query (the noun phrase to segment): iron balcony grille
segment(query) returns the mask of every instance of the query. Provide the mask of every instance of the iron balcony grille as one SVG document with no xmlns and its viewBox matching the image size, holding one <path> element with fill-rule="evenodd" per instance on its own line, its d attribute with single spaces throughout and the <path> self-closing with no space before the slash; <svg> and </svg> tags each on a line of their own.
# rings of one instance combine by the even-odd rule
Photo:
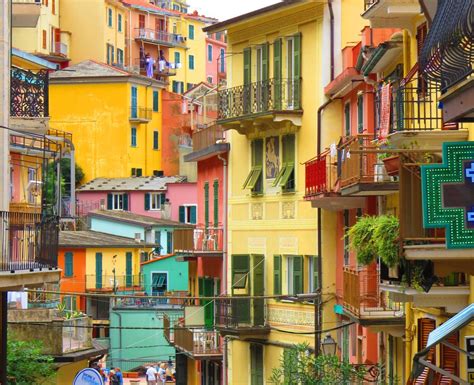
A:
<svg viewBox="0 0 474 385">
<path fill-rule="evenodd" d="M 49 97 L 48 88 L 49 78 L 48 71 L 44 70 L 40 70 L 36 72 L 28 71 L 18 68 L 11 68 L 11 87 L 10 110 L 10 117 L 28 118 L 49 117 Z"/>
<path fill-rule="evenodd" d="M 232 298 L 216 299 L 216 305 L 217 309 L 216 316 L 216 324 L 218 327 L 230 329 L 247 328 L 263 328 L 267 326 L 266 317 L 266 309 L 267 305 L 265 299 L 256 298 L 252 299 L 246 298 Z"/>
<path fill-rule="evenodd" d="M 225 141 L 225 135 L 222 126 L 216 125 L 212 125 L 197 131 L 193 133 L 192 137 L 193 147 L 193 151 L 196 152 L 205 149 L 214 145 L 220 141 Z"/>
<path fill-rule="evenodd" d="M 165 31 L 158 30 L 146 28 L 135 28 L 135 38 L 141 40 L 151 42 L 156 44 L 160 44 L 172 46 L 185 46 L 187 39 L 181 35 L 177 34 L 169 33 Z"/>
<path fill-rule="evenodd" d="M 305 163 L 305 197 L 309 197 L 332 192 L 336 192 L 337 188 L 336 183 L 340 175 L 339 168 L 337 160 L 338 160 L 337 149 L 335 154 L 332 154 L 330 148 L 321 153 L 321 154 Z"/>
<path fill-rule="evenodd" d="M 57 268 L 58 239 L 59 235 L 59 222 L 57 217 L 43 215 L 39 213 L 17 212 L 0 211 L 0 271 L 32 270 L 42 268 Z"/>
<path fill-rule="evenodd" d="M 451 87 L 472 75 L 474 58 L 474 29 L 473 25 L 474 15 L 474 5 L 472 1 L 460 1 L 454 6 L 452 1 L 448 0 L 440 0 L 438 3 L 437 11 L 421 52 L 420 59 L 420 72 L 429 79 L 441 84 L 441 92 L 444 93 Z"/>
<path fill-rule="evenodd" d="M 237 118 L 255 114 L 266 113 L 280 111 L 296 111 L 301 110 L 301 79 L 268 79 L 268 80 L 257 82 L 226 89 L 219 91 L 218 98 L 219 111 L 218 120 L 224 120 Z"/>
</svg>

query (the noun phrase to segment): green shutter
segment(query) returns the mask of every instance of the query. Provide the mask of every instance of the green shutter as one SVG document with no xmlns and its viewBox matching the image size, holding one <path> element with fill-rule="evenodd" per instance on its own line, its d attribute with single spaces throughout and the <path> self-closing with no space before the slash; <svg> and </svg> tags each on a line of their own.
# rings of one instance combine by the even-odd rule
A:
<svg viewBox="0 0 474 385">
<path fill-rule="evenodd" d="M 184 223 L 185 223 L 185 207 L 183 206 L 179 206 L 179 222 Z"/>
<path fill-rule="evenodd" d="M 173 252 L 173 233 L 170 231 L 168 231 L 167 234 L 167 254 L 172 254 Z"/>
<path fill-rule="evenodd" d="M 153 149 L 158 150 L 159 148 L 159 133 L 158 131 L 154 131 L 153 134 Z"/>
<path fill-rule="evenodd" d="M 73 253 L 71 252 L 66 252 L 65 255 L 65 277 L 72 277 L 73 275 Z"/>
<path fill-rule="evenodd" d="M 196 224 L 197 220 L 197 213 L 196 206 L 191 206 L 190 209 L 190 218 L 189 222 L 192 224 Z"/>
<path fill-rule="evenodd" d="M 102 253 L 98 252 L 96 254 L 96 289 L 102 289 Z"/>
<path fill-rule="evenodd" d="M 247 277 L 245 279 L 247 283 L 246 288 L 250 287 L 250 279 L 249 275 L 250 269 L 250 255 L 232 255 L 231 263 L 232 281 L 232 289 L 231 293 L 234 294 L 234 286 L 236 287 L 245 281 L 241 277 Z M 251 313 L 250 308 L 250 299 L 235 299 L 232 303 L 232 311 L 236 316 L 236 322 L 249 323 L 251 319 L 250 318 Z M 237 282 L 237 277 L 239 277 L 240 281 L 241 282 Z"/>
<path fill-rule="evenodd" d="M 172 90 L 174 93 L 178 93 L 178 89 L 177 91 L 178 86 L 178 82 L 173 80 L 172 85 Z"/>
<path fill-rule="evenodd" d="M 216 178 L 216 180 L 214 180 L 213 188 L 214 186 L 214 205 L 213 209 L 214 217 L 214 227 L 216 227 L 217 228 L 219 224 L 219 205 L 218 201 L 219 191 L 219 182 Z"/>
<path fill-rule="evenodd" d="M 164 205 L 166 202 L 166 195 L 163 193 L 161 193 L 160 196 L 160 201 L 161 205 Z"/>
<path fill-rule="evenodd" d="M 159 92 L 157 91 L 153 91 L 153 111 L 158 112 L 159 110 Z"/>
<path fill-rule="evenodd" d="M 364 102 L 363 95 L 359 95 L 357 100 L 358 114 L 358 133 L 363 133 L 364 129 L 364 120 L 363 116 L 364 106 L 363 100 Z"/>
<path fill-rule="evenodd" d="M 124 194 L 123 197 L 123 209 L 124 211 L 128 211 L 129 209 L 129 196 L 128 194 Z"/>
<path fill-rule="evenodd" d="M 113 206 L 113 195 L 110 193 L 108 193 L 107 196 L 107 210 L 112 210 Z"/>
<path fill-rule="evenodd" d="M 294 89 L 294 109 L 301 109 L 301 86 L 300 84 L 302 76 L 301 75 L 301 34 L 299 33 L 294 36 L 294 85 L 293 83 Z"/>
<path fill-rule="evenodd" d="M 275 181 L 278 185 L 282 187 L 284 191 L 294 191 L 295 187 L 295 135 L 293 134 L 282 136 L 283 157 L 282 168 L 285 170 L 281 172 L 281 177 Z"/>
<path fill-rule="evenodd" d="M 244 58 L 244 65 L 243 69 L 244 71 L 243 75 L 244 85 L 250 84 L 251 82 L 251 50 L 250 48 L 246 48 L 243 52 Z"/>
<path fill-rule="evenodd" d="M 205 324 L 206 328 L 212 328 L 214 322 L 213 318 L 214 314 L 214 300 L 205 300 L 204 310 Z M 214 278 L 204 278 L 204 297 L 210 297 L 214 296 Z"/>
<path fill-rule="evenodd" d="M 316 292 L 319 288 L 319 282 L 318 275 L 319 277 L 318 271 L 319 273 L 318 267 L 318 263 L 319 257 L 317 256 L 313 256 L 313 272 L 312 270 L 313 278 L 313 290 Z"/>
<path fill-rule="evenodd" d="M 264 82 L 268 80 L 269 76 L 269 44 L 267 43 L 262 46 L 262 81 Z"/>
<path fill-rule="evenodd" d="M 299 294 L 303 293 L 303 257 L 301 256 L 294 256 L 293 259 L 293 295 Z"/>
<path fill-rule="evenodd" d="M 145 211 L 149 211 L 150 209 L 150 196 L 151 194 L 149 193 L 145 193 L 144 198 L 144 207 Z"/>
<path fill-rule="evenodd" d="M 257 139 L 253 141 L 252 142 L 252 150 L 253 154 L 252 159 L 252 165 L 255 166 L 262 166 L 263 164 L 263 139 Z"/>
<path fill-rule="evenodd" d="M 263 345 L 250 344 L 251 354 L 251 385 L 264 385 L 263 372 Z"/>
<path fill-rule="evenodd" d="M 252 294 L 255 296 L 263 296 L 265 293 L 264 275 L 265 269 L 265 259 L 264 255 L 252 255 L 252 273 L 253 278 L 252 283 Z M 264 310 L 265 308 L 264 303 L 264 299 L 253 299 L 253 324 L 257 326 L 264 324 L 265 316 Z"/>
<path fill-rule="evenodd" d="M 200 277 L 198 279 L 198 295 L 201 296 L 199 297 L 204 296 L 204 278 Z M 200 300 L 200 305 L 203 306 L 202 300 Z"/>
<path fill-rule="evenodd" d="M 274 90 L 274 101 L 276 110 L 281 110 L 282 94 L 282 86 L 281 82 L 282 74 L 282 62 L 281 58 L 282 50 L 282 39 L 278 39 L 274 41 L 273 48 L 273 70 L 274 86 L 273 84 Z"/>
<path fill-rule="evenodd" d="M 208 228 L 209 224 L 209 184 L 210 183 L 206 182 L 204 184 L 204 209 L 205 223 L 205 227 Z"/>
<path fill-rule="evenodd" d="M 274 295 L 280 295 L 281 293 L 282 276 L 281 273 L 281 255 L 274 255 L 274 267 L 273 265 L 274 273 L 274 286 L 273 284 L 274 290 Z"/>
<path fill-rule="evenodd" d="M 133 284 L 133 280 L 132 261 L 132 252 L 126 252 L 126 287 L 131 287 Z"/>
<path fill-rule="evenodd" d="M 346 103 L 345 108 L 344 106 L 345 120 L 345 136 L 349 136 L 351 135 L 351 131 L 350 112 L 350 103 Z"/>
</svg>

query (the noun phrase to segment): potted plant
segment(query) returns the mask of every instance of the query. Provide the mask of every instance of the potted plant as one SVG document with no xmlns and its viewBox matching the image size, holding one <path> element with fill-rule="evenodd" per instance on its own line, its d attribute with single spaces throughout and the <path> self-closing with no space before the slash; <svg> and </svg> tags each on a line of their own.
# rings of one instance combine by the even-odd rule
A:
<svg viewBox="0 0 474 385">
<path fill-rule="evenodd" d="M 374 233 L 377 220 L 377 217 L 369 216 L 362 216 L 357 221 L 348 231 L 347 236 L 349 239 L 349 247 L 356 252 L 357 260 L 358 264 L 363 265 L 368 265 L 373 262 L 374 262 L 377 256 L 376 248 L 374 244 Z"/>
<path fill-rule="evenodd" d="M 399 172 L 400 166 L 400 155 L 388 152 L 386 153 L 380 153 L 378 159 L 383 161 L 384 166 L 386 171 L 389 176 L 397 176 Z M 393 148 L 389 141 L 385 141 L 379 145 L 380 149 L 388 150 Z"/>
<path fill-rule="evenodd" d="M 373 235 L 373 243 L 376 249 L 378 255 L 381 259 L 389 268 L 393 268 L 399 263 L 400 259 L 398 240 L 399 236 L 399 222 L 398 218 L 392 215 L 384 215 L 376 217 Z"/>
</svg>

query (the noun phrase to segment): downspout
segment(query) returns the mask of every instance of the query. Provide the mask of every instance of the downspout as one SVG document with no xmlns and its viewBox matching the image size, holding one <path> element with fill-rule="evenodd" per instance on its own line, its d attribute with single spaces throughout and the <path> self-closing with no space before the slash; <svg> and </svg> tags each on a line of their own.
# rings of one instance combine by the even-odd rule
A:
<svg viewBox="0 0 474 385">
<path fill-rule="evenodd" d="M 330 81 L 334 80 L 335 67 L 334 48 L 334 15 L 332 5 L 332 0 L 328 0 L 328 6 L 330 17 L 330 51 L 331 49 L 330 56 Z"/>
<path fill-rule="evenodd" d="M 131 31 L 132 33 L 131 24 L 132 24 L 131 21 L 132 19 L 131 10 L 129 7 L 129 21 L 128 26 L 129 30 L 128 39 L 128 48 L 129 46 L 128 53 L 129 69 L 133 68 L 132 67 L 132 46 L 131 42 L 132 40 Z"/>
</svg>

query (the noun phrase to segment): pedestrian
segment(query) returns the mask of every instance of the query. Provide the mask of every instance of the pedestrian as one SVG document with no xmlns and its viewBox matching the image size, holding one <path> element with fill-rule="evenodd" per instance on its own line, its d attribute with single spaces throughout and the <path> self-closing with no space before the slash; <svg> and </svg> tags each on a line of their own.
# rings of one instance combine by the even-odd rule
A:
<svg viewBox="0 0 474 385">
<path fill-rule="evenodd" d="M 107 382 L 107 375 L 105 373 L 104 369 L 100 367 L 99 368 L 99 373 L 103 380 L 104 384 Z"/>
<path fill-rule="evenodd" d="M 157 371 L 155 368 L 154 364 L 152 364 L 148 369 L 146 372 L 146 377 L 148 385 L 157 385 Z"/>
<path fill-rule="evenodd" d="M 166 383 L 166 363 L 161 363 L 158 372 L 158 378 L 162 385 L 165 385 Z"/>
<path fill-rule="evenodd" d="M 119 385 L 119 379 L 115 373 L 114 369 L 113 371 L 112 369 L 109 374 L 109 377 L 110 385 Z"/>
<path fill-rule="evenodd" d="M 119 380 L 119 385 L 123 385 L 123 375 L 120 368 L 116 367 L 115 369 L 115 373 Z"/>
</svg>

